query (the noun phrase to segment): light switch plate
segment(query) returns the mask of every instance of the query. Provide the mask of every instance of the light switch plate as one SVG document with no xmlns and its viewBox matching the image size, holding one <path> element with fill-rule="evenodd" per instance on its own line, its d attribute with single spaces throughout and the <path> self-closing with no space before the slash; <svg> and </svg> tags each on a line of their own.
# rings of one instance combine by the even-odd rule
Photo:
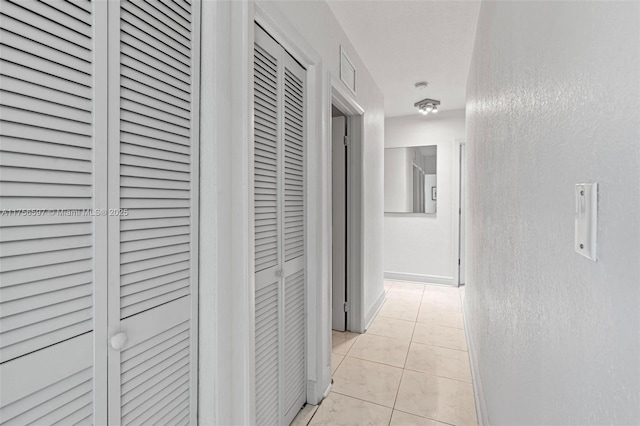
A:
<svg viewBox="0 0 640 426">
<path fill-rule="evenodd" d="M 575 251 L 580 254 L 594 261 L 597 260 L 596 254 L 597 244 L 597 215 L 598 193 L 598 183 L 583 183 L 575 185 L 575 197 L 576 201 L 575 210 Z"/>
</svg>

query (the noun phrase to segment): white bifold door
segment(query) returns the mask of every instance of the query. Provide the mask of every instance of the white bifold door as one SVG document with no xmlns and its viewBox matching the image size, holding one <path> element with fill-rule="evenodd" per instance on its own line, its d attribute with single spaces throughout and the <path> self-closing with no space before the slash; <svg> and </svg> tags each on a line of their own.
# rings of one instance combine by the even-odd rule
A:
<svg viewBox="0 0 640 426">
<path fill-rule="evenodd" d="M 305 169 L 305 70 L 277 43 L 256 24 L 254 59 L 254 134 L 253 155 L 255 222 L 255 341 L 256 425 L 285 425 L 290 423 L 306 400 L 306 329 L 305 306 L 306 282 L 305 259 L 305 206 L 304 191 Z"/>
<path fill-rule="evenodd" d="M 0 343 L 0 425 L 96 424 L 196 424 L 197 358 L 198 132 L 199 2 L 189 0 L 119 1 L 57 0 L 2 0 L 0 8 Z"/>
</svg>

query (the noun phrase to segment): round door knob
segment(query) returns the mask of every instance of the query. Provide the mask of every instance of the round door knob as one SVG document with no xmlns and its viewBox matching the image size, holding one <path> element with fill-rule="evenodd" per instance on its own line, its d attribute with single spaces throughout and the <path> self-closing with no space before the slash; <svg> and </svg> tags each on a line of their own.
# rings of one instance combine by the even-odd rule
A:
<svg viewBox="0 0 640 426">
<path fill-rule="evenodd" d="M 127 341 L 127 336 L 125 333 L 121 332 L 111 337 L 110 342 L 112 348 L 116 350 L 120 350 L 123 348 Z"/>
</svg>

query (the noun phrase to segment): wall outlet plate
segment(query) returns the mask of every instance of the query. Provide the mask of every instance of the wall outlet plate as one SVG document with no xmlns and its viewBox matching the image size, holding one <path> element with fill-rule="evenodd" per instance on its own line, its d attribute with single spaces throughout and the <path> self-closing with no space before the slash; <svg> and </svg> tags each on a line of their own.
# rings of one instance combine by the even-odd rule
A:
<svg viewBox="0 0 640 426">
<path fill-rule="evenodd" d="M 575 238 L 574 247 L 576 252 L 594 261 L 597 261 L 597 216 L 598 194 L 598 183 L 583 183 L 575 185 Z"/>
</svg>

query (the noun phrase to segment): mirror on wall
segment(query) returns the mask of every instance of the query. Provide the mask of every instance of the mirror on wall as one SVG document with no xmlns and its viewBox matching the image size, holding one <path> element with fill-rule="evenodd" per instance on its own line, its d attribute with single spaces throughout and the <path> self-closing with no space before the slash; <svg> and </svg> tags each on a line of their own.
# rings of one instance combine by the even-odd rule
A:
<svg viewBox="0 0 640 426">
<path fill-rule="evenodd" d="M 412 213 L 435 214 L 437 210 L 437 145 L 432 145 L 424 146 L 392 148 L 385 148 L 384 167 L 384 199 L 385 213 Z"/>
</svg>

